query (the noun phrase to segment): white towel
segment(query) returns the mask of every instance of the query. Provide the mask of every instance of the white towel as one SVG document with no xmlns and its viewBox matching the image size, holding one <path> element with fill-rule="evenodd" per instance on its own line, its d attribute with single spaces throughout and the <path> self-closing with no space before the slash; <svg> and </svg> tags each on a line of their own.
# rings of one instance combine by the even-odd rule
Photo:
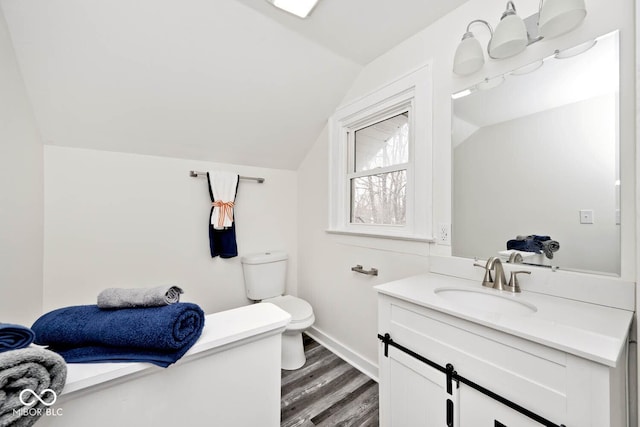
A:
<svg viewBox="0 0 640 427">
<path fill-rule="evenodd" d="M 235 201 L 235 197 L 239 176 L 233 173 L 218 171 L 207 172 L 208 180 L 211 192 L 215 201 L 211 216 L 211 223 L 215 229 L 219 230 L 231 227 L 233 222 L 233 208 Z"/>
</svg>

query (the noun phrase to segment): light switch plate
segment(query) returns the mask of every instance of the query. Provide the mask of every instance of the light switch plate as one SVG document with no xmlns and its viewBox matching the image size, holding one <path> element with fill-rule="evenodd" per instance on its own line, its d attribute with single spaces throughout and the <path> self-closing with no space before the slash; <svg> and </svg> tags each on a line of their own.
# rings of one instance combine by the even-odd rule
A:
<svg viewBox="0 0 640 427">
<path fill-rule="evenodd" d="M 580 224 L 592 224 L 594 223 L 593 216 L 593 210 L 580 210 Z"/>
</svg>

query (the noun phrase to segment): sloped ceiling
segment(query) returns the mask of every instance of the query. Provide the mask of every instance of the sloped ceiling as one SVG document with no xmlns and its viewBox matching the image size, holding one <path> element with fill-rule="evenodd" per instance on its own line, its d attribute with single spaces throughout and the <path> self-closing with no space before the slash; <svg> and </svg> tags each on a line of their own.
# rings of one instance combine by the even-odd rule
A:
<svg viewBox="0 0 640 427">
<path fill-rule="evenodd" d="M 295 170 L 361 69 L 364 65 L 466 0 L 321 0 L 309 19 L 302 20 L 276 9 L 263 0 L 0 0 L 32 105 L 45 144 L 165 156 Z"/>
</svg>

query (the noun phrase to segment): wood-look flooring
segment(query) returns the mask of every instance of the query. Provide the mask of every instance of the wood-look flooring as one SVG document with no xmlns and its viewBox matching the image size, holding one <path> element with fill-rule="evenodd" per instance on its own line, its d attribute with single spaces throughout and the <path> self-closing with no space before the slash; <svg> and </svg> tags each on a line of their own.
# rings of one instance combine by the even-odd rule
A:
<svg viewBox="0 0 640 427">
<path fill-rule="evenodd" d="M 333 427 L 338 426 L 371 427 L 379 425 L 378 410 L 378 384 L 368 377 L 307 336 L 303 335 L 307 362 L 302 368 L 292 371 L 282 371 L 281 399 L 281 427 Z"/>
</svg>

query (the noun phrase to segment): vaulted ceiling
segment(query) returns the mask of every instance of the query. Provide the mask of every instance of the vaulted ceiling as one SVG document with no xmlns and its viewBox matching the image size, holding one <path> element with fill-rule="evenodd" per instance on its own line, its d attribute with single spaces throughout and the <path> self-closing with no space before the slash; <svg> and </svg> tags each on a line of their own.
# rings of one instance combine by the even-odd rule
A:
<svg viewBox="0 0 640 427">
<path fill-rule="evenodd" d="M 321 0 L 309 19 L 303 20 L 278 10 L 264 0 L 0 0 L 31 103 L 45 144 L 175 157 L 288 169 L 295 169 L 364 65 L 467 0 Z"/>
</svg>

